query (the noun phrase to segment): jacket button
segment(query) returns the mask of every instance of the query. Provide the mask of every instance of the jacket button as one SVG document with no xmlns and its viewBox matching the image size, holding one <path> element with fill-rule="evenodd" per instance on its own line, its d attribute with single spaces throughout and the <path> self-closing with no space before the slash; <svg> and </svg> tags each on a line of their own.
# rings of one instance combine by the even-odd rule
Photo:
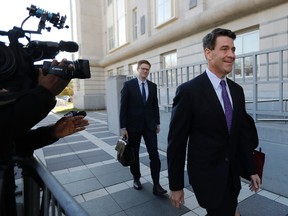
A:
<svg viewBox="0 0 288 216">
<path fill-rule="evenodd" d="M 227 157 L 225 157 L 225 161 L 228 162 L 229 160 L 229 158 Z"/>
</svg>

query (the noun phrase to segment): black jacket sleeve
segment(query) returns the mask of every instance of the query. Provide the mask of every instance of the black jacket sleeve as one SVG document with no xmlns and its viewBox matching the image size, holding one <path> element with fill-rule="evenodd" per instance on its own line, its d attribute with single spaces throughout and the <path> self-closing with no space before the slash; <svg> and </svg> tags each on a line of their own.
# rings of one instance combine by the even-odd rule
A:
<svg viewBox="0 0 288 216">
<path fill-rule="evenodd" d="M 30 155 L 32 154 L 34 150 L 38 149 L 53 143 L 59 140 L 59 139 L 52 136 L 52 126 L 47 126 L 43 127 L 40 127 L 36 129 L 32 130 L 29 131 L 22 136 L 17 137 L 15 142 L 16 146 L 15 147 L 15 151 L 16 155 L 25 156 Z"/>
<path fill-rule="evenodd" d="M 240 156 L 240 167 L 241 177 L 246 178 L 244 179 L 250 180 L 250 176 L 255 174 L 257 173 L 256 169 L 256 165 L 253 154 L 253 150 L 257 147 L 259 143 L 257 129 L 255 125 L 255 123 L 252 117 L 248 114 L 246 114 L 246 118 L 244 122 L 246 126 L 242 128 L 242 137 L 239 148 Z"/>
<path fill-rule="evenodd" d="M 0 115 L 1 119 L 0 124 L 1 137 L 0 156 L 0 160 L 2 157 L 7 157 L 11 154 L 15 147 L 15 141 L 21 137 L 25 137 L 27 133 L 29 133 L 30 129 L 47 116 L 56 104 L 55 96 L 50 93 L 47 89 L 41 86 L 37 86 L 30 90 L 17 99 L 15 102 L 0 106 Z"/>
</svg>

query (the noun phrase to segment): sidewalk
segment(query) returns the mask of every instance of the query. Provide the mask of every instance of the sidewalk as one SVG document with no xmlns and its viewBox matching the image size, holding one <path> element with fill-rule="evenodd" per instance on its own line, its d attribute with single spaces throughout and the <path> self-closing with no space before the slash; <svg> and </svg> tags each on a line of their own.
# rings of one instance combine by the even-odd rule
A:
<svg viewBox="0 0 288 216">
<path fill-rule="evenodd" d="M 107 115 L 105 111 L 88 112 L 87 118 L 90 124 L 86 130 L 64 138 L 53 144 L 35 152 L 40 159 L 46 164 L 48 168 L 68 191 L 83 207 L 91 216 L 148 216 L 158 216 L 162 215 L 169 216 L 202 216 L 206 215 L 206 211 L 199 206 L 191 187 L 188 182 L 187 172 L 186 174 L 185 187 L 185 204 L 179 209 L 174 208 L 171 204 L 168 195 L 160 197 L 153 195 L 149 164 L 149 158 L 144 144 L 141 144 L 140 153 L 141 168 L 143 189 L 137 192 L 133 187 L 133 180 L 129 168 L 121 166 L 115 159 L 116 156 L 115 145 L 119 137 L 114 134 L 109 132 L 107 125 Z M 257 194 L 250 192 L 249 186 L 246 182 L 242 182 L 242 188 L 239 198 L 239 209 L 242 216 L 284 216 L 288 215 L 288 198 L 282 197 L 264 190 L 259 191 Z M 160 184 L 166 189 L 169 190 L 168 186 L 166 153 L 160 150 L 161 168 Z M 37 126 L 47 125 L 55 122 L 60 117 L 54 114 L 50 114 L 41 122 Z M 166 140 L 162 136 L 158 140 Z"/>
</svg>

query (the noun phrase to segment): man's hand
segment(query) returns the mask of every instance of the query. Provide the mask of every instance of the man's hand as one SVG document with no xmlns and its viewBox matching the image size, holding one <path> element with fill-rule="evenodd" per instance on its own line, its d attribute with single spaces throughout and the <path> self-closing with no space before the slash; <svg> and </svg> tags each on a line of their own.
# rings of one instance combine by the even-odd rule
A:
<svg viewBox="0 0 288 216">
<path fill-rule="evenodd" d="M 83 116 L 79 115 L 79 116 L 68 117 L 64 117 L 57 121 L 52 127 L 52 136 L 56 138 L 61 138 L 83 130 L 86 128 L 84 127 L 89 125 L 89 124 L 88 120 L 84 119 L 85 116 Z"/>
<path fill-rule="evenodd" d="M 61 93 L 69 83 L 70 81 L 71 80 L 66 80 L 56 75 L 50 74 L 44 75 L 42 70 L 41 69 L 39 70 L 38 85 L 42 86 L 48 90 L 55 96 Z M 66 59 L 62 59 L 62 60 L 59 64 L 59 66 L 65 66 L 67 60 Z M 54 66 L 58 64 L 57 60 L 53 60 L 51 64 L 51 66 Z"/>
<path fill-rule="evenodd" d="M 249 187 L 251 191 L 256 192 L 258 191 L 261 185 L 261 180 L 259 176 L 257 175 L 259 174 L 254 174 L 256 175 L 252 175 L 250 176 L 251 180 Z"/>
<path fill-rule="evenodd" d="M 172 205 L 176 207 L 176 208 L 180 208 L 180 205 L 183 204 L 184 204 L 184 193 L 183 189 L 181 190 L 175 191 L 171 191 L 170 194 L 170 198 Z"/>
<path fill-rule="evenodd" d="M 157 135 L 160 131 L 160 125 L 157 125 L 156 131 Z"/>
<path fill-rule="evenodd" d="M 124 139 L 128 140 L 128 132 L 126 128 L 121 128 L 121 135 Z"/>
</svg>

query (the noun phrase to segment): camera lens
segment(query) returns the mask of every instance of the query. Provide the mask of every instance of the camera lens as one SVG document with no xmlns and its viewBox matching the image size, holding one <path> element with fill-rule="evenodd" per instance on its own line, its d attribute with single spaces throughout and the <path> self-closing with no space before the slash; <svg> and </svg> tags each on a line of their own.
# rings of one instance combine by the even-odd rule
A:
<svg viewBox="0 0 288 216">
<path fill-rule="evenodd" d="M 3 42 L 0 42 L 0 82 L 4 81 L 15 73 L 16 69 L 15 57 L 13 53 L 10 48 L 6 46 Z"/>
<path fill-rule="evenodd" d="M 73 78 L 86 79 L 91 77 L 90 71 L 89 60 L 79 59 L 75 61 L 68 61 L 67 63 L 68 65 L 71 64 L 73 65 L 73 69 L 69 69 L 68 67 L 68 71 L 71 72 L 71 78 Z"/>
</svg>

